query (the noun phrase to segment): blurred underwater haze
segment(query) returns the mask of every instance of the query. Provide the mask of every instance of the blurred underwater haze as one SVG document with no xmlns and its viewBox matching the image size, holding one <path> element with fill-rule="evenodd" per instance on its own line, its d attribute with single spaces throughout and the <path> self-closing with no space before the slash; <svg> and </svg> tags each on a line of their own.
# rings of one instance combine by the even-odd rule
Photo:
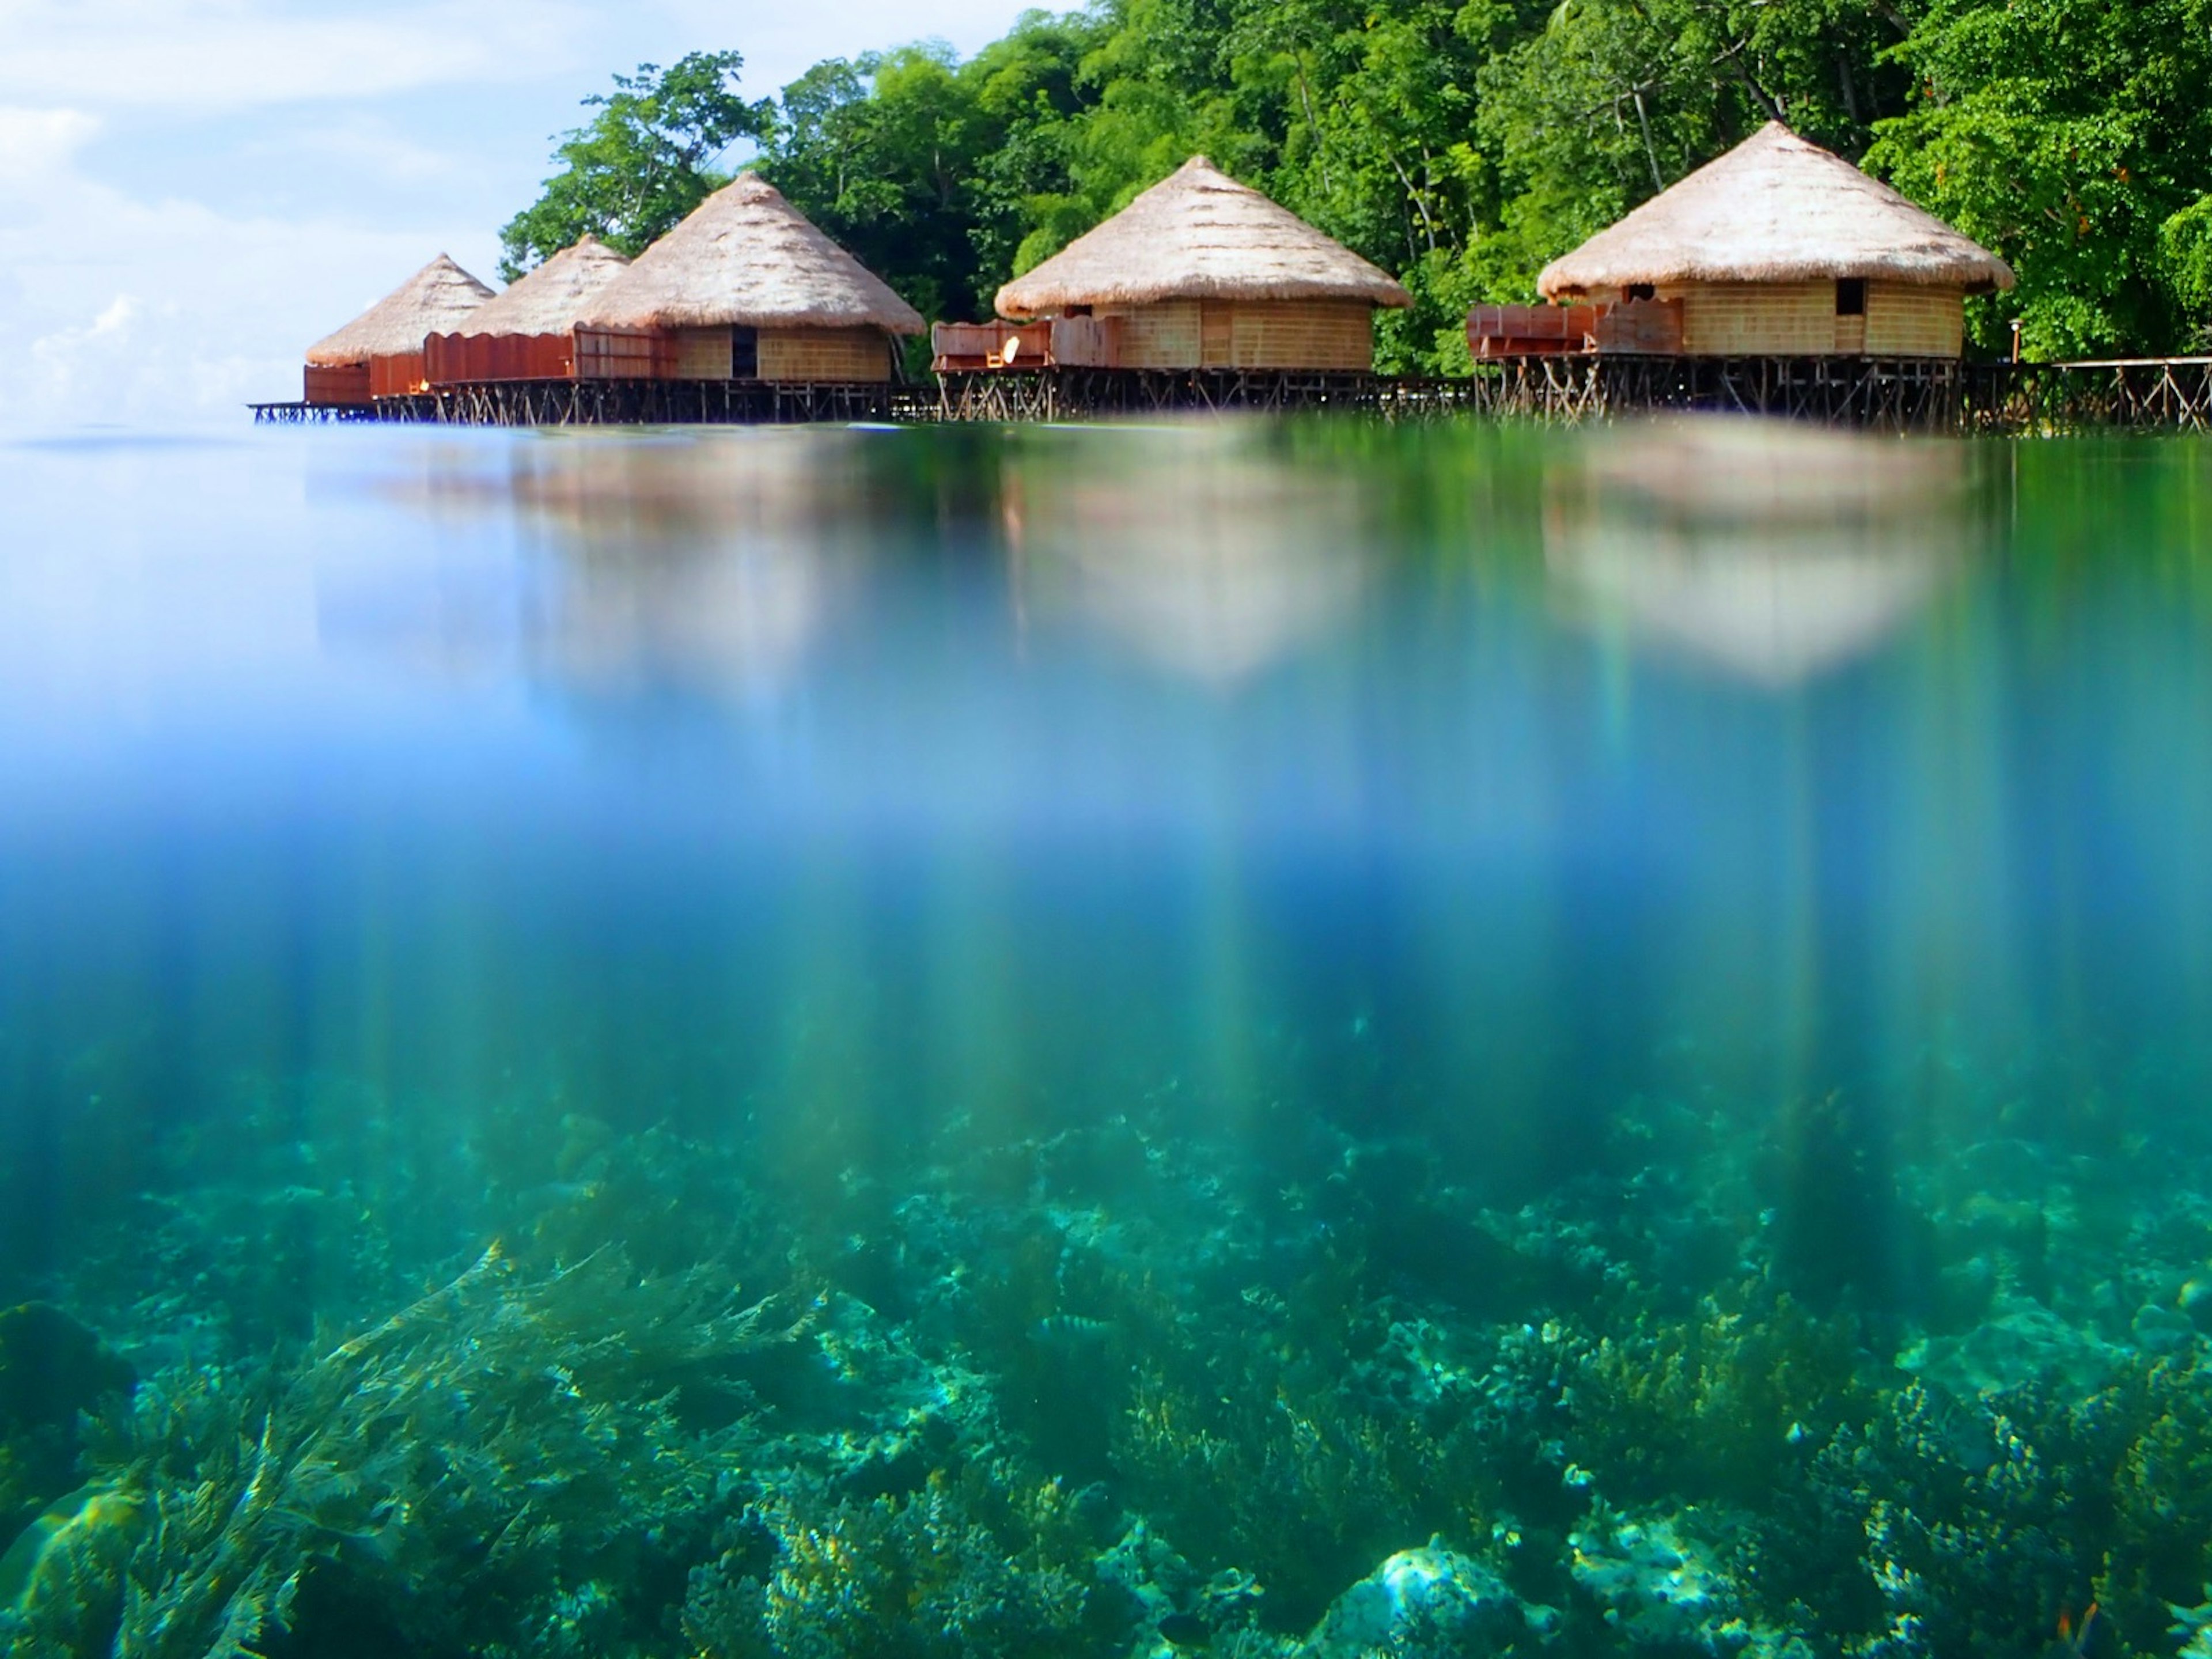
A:
<svg viewBox="0 0 2212 1659">
<path fill-rule="evenodd" d="M 185 442 L 117 434 L 0 445 L 0 1651 L 37 1656 L 1153 1656 L 2212 1655 L 2212 446 L 2190 441 L 1902 441 L 1716 420 L 1590 429 L 1239 422 L 1142 428 L 519 434 L 343 428 Z"/>
</svg>

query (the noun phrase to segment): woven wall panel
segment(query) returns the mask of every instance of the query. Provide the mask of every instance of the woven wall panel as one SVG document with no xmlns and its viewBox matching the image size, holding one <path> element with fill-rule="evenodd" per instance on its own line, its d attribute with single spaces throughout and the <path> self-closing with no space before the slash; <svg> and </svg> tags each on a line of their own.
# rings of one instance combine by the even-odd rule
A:
<svg viewBox="0 0 2212 1659">
<path fill-rule="evenodd" d="M 758 343 L 758 374 L 762 380 L 789 383 L 881 382 L 890 379 L 890 359 L 886 337 L 875 328 L 860 327 L 846 329 L 762 330 Z"/>
<path fill-rule="evenodd" d="M 1683 350 L 1697 356 L 1831 356 L 1837 349 L 1836 287 L 1831 280 L 1796 283 L 1691 286 L 1662 289 L 1659 297 L 1683 301 Z"/>
<path fill-rule="evenodd" d="M 1874 282 L 1869 284 L 1866 334 L 1868 353 L 1877 356 L 1956 358 L 1963 355 L 1963 295 L 1959 290 Z"/>
</svg>

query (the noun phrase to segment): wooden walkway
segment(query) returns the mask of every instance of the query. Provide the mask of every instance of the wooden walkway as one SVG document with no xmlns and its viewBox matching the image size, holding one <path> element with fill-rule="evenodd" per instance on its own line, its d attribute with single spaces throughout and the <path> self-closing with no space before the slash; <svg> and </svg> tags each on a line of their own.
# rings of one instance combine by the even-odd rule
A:
<svg viewBox="0 0 2212 1659">
<path fill-rule="evenodd" d="M 2051 434 L 2095 429 L 2212 431 L 2212 356 L 2120 360 L 2051 364 L 1969 365 L 1966 424 L 1971 429 L 2002 433 Z"/>
<path fill-rule="evenodd" d="M 1819 357 L 1696 358 L 1660 356 L 1553 354 L 1481 360 L 1468 377 L 1409 377 L 1341 373 L 1242 370 L 1158 371 L 1066 368 L 947 372 L 927 385 L 649 380 L 522 381 L 459 386 L 364 405 L 252 404 L 256 422 L 371 421 L 428 424 L 515 426 L 750 424 L 817 422 L 1021 422 L 1154 416 L 1181 411 L 1346 411 L 1395 421 L 1462 413 L 1569 422 L 1653 411 L 1700 410 L 1767 415 L 1834 427 L 1885 432 L 2045 434 L 2103 429 L 2212 431 L 2212 356 L 2051 364 L 1968 363 L 1948 360 Z"/>
<path fill-rule="evenodd" d="M 1347 372 L 1215 369 L 1177 371 L 1057 367 L 1036 368 L 945 372 L 938 375 L 938 392 L 921 417 L 949 422 L 1028 422 L 1227 410 L 1271 412 L 1336 410 L 1404 417 L 1484 407 L 1483 388 L 1475 379 L 1392 376 Z"/>
<path fill-rule="evenodd" d="M 1964 417 L 1968 386 L 1964 364 L 1948 360 L 1852 358 L 1828 356 L 1725 358 L 1625 355 L 1513 356 L 1477 363 L 1474 379 L 1486 388 L 1482 406 L 1495 414 L 1577 420 L 1655 411 L 1698 410 L 1767 415 L 1836 427 L 1881 431 L 1957 430 Z"/>
<path fill-rule="evenodd" d="M 915 390 L 882 383 L 812 383 L 789 385 L 749 381 L 537 380 L 442 386 L 416 396 L 380 398 L 368 405 L 318 405 L 292 403 L 252 404 L 256 422 L 295 422 L 338 420 L 420 424 L 538 427 L 606 425 L 763 424 L 890 420 L 898 410 L 901 392 L 915 402 Z"/>
</svg>

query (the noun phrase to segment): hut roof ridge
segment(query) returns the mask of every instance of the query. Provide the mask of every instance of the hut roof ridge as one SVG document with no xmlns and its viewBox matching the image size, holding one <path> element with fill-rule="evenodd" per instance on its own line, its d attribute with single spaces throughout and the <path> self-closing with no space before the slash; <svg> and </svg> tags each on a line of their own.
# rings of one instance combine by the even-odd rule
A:
<svg viewBox="0 0 2212 1659">
<path fill-rule="evenodd" d="M 552 255 L 469 315 L 452 332 L 471 336 L 512 337 L 566 334 L 597 296 L 629 266 L 628 258 L 587 232 L 578 242 Z"/>
<path fill-rule="evenodd" d="M 1775 121 L 1547 267 L 1539 276 L 1539 291 L 1551 299 L 1640 283 L 1777 283 L 1857 277 L 1977 291 L 2012 287 L 2014 275 L 2003 261 L 1880 180 Z"/>
<path fill-rule="evenodd" d="M 312 346 L 306 354 L 306 362 L 317 367 L 340 367 L 365 362 L 370 358 L 420 351 L 428 334 L 453 331 L 492 297 L 495 291 L 458 265 L 450 257 L 441 252 L 404 283 L 352 321 Z"/>
<path fill-rule="evenodd" d="M 1392 308 L 1408 306 L 1411 297 L 1395 278 L 1261 192 L 1231 178 L 1200 154 L 1066 247 L 998 290 L 996 309 L 1008 317 L 1036 316 L 1077 305 L 1139 304 L 1190 298 L 1258 300 L 1355 299 Z"/>
<path fill-rule="evenodd" d="M 769 181 L 749 171 L 710 196 L 684 220 L 633 260 L 626 271 L 600 290 L 577 322 L 615 329 L 725 326 L 878 327 L 896 334 L 921 334 L 927 325 L 917 311 L 799 212 Z"/>
</svg>

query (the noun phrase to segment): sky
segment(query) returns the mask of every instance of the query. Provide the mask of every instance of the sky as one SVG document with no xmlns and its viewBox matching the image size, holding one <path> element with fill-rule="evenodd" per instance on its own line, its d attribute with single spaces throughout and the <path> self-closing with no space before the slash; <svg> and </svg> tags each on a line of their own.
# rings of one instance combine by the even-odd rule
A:
<svg viewBox="0 0 2212 1659">
<path fill-rule="evenodd" d="M 0 427 L 48 429 L 113 425 L 165 428 L 236 421 L 245 402 L 297 397 L 303 348 L 356 315 L 441 251 L 495 286 L 498 227 L 533 198 L 550 167 L 553 137 L 580 119 L 580 100 L 644 61 L 665 64 L 688 51 L 735 47 L 746 56 L 741 92 L 770 94 L 817 61 L 929 37 L 969 54 L 1012 25 L 1023 0 L 830 0 L 811 5 L 714 0 L 0 0 Z"/>
</svg>

